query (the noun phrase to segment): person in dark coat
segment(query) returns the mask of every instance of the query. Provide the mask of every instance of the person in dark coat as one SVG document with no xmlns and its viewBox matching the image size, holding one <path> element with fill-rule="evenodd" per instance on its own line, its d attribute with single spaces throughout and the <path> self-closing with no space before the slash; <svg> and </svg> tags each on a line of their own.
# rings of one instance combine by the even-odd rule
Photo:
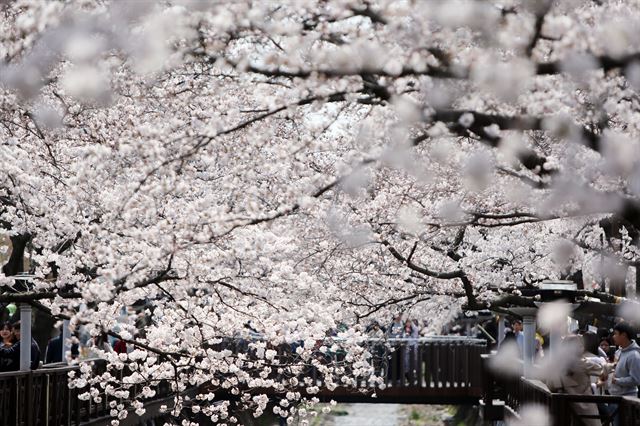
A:
<svg viewBox="0 0 640 426">
<path fill-rule="evenodd" d="M 63 331 L 61 326 L 59 330 L 60 331 L 59 335 L 51 339 L 48 343 L 45 354 L 45 364 L 64 362 L 62 351 L 63 349 Z M 75 359 L 79 356 L 79 351 L 78 344 L 74 343 L 71 347 L 71 357 Z"/>
<path fill-rule="evenodd" d="M 21 340 L 20 323 L 18 320 L 13 326 L 13 331 L 16 338 L 19 341 L 10 348 L 0 348 L 0 358 L 5 356 L 17 361 L 17 365 L 19 366 L 20 353 L 22 341 Z M 40 355 L 41 353 L 38 344 L 32 337 L 31 342 L 31 363 L 30 367 L 32 370 L 37 369 L 40 363 Z"/>
<path fill-rule="evenodd" d="M 15 345 L 17 341 L 14 334 L 12 324 L 9 322 L 4 322 L 0 328 L 0 372 L 15 371 L 19 369 L 19 359 L 16 351 L 11 349 Z"/>
</svg>

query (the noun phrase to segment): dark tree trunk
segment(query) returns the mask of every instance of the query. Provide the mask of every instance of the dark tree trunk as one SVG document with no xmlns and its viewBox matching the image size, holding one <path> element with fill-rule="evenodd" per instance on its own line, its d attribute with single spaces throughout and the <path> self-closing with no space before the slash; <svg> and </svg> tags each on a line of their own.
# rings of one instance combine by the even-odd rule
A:
<svg viewBox="0 0 640 426">
<path fill-rule="evenodd" d="M 13 276 L 24 271 L 24 256 L 25 250 L 31 238 L 31 234 L 20 234 L 10 237 L 12 247 L 11 254 L 6 264 L 2 266 L 2 271 L 5 276 Z"/>
</svg>

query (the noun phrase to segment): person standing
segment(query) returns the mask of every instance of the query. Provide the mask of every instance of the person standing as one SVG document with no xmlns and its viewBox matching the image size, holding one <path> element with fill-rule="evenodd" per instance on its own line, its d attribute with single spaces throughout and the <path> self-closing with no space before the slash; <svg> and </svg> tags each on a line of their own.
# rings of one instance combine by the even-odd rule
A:
<svg viewBox="0 0 640 426">
<path fill-rule="evenodd" d="M 20 351 L 22 346 L 25 346 L 21 340 L 20 326 L 20 322 L 16 322 L 13 326 L 13 333 L 17 341 L 17 342 L 10 347 L 0 347 L 0 358 L 10 358 L 14 362 L 16 362 L 18 367 L 14 370 L 19 370 L 20 356 Z M 32 337 L 30 346 L 31 354 L 31 360 L 30 367 L 32 370 L 37 369 L 40 363 L 40 348 Z"/>
<path fill-rule="evenodd" d="M 395 316 L 395 317 L 388 330 L 389 334 L 388 332 L 390 338 L 401 338 L 403 334 L 403 331 L 404 325 L 402 321 L 402 316 L 403 315 L 399 314 Z"/>
<path fill-rule="evenodd" d="M 613 362 L 614 355 L 611 350 L 611 346 L 609 342 L 608 338 L 602 338 L 600 342 L 598 349 L 598 355 L 605 357 L 608 361 Z"/>
<path fill-rule="evenodd" d="M 19 369 L 19 352 L 13 348 L 17 342 L 13 332 L 13 328 L 10 322 L 4 322 L 0 329 L 0 372 L 15 371 Z"/>
<path fill-rule="evenodd" d="M 632 396 L 637 397 L 640 384 L 640 347 L 635 341 L 636 334 L 632 327 L 626 323 L 618 323 L 614 328 L 614 332 L 613 336 L 614 342 L 619 348 L 616 354 L 617 363 L 610 365 L 613 372 L 609 390 L 612 395 Z"/>
<path fill-rule="evenodd" d="M 31 354 L 31 362 L 30 367 L 33 371 L 39 367 L 40 361 L 41 352 L 39 346 L 35 340 L 31 338 L 30 346 Z M 17 346 L 26 346 L 21 339 L 21 325 L 20 320 L 14 324 L 13 328 L 15 336 L 18 341 Z"/>
<path fill-rule="evenodd" d="M 632 327 L 627 323 L 622 322 L 615 325 L 613 329 L 613 340 L 615 345 L 619 346 L 615 356 L 616 362 L 607 365 L 607 372 L 610 375 L 609 380 L 608 390 L 611 395 L 620 396 L 638 396 L 638 386 L 640 386 L 640 347 L 635 341 L 636 333 Z M 614 415 L 614 426 L 619 425 L 619 417 L 617 413 L 617 404 L 609 404 L 607 410 L 610 415 Z"/>
<path fill-rule="evenodd" d="M 602 356 L 598 343 L 598 338 L 596 334 L 588 332 L 582 335 L 585 350 L 584 357 L 591 362 L 598 364 L 601 368 L 603 374 L 604 373 L 608 359 L 606 356 Z M 604 389 L 600 380 L 602 374 L 598 377 L 591 377 L 591 386 L 593 394 L 604 394 Z"/>
<path fill-rule="evenodd" d="M 65 361 L 65 354 L 63 354 L 63 327 L 59 326 L 59 335 L 49 340 L 45 353 L 45 364 L 57 363 Z M 74 359 L 79 356 L 79 348 L 77 343 L 73 343 L 70 348 L 71 358 Z"/>
<path fill-rule="evenodd" d="M 407 319 L 405 322 L 402 336 L 405 340 L 405 344 L 403 348 L 403 372 L 406 378 L 410 381 L 412 381 L 414 371 L 416 366 L 417 352 L 417 343 L 419 335 L 419 331 L 416 325 L 411 320 Z"/>
<path fill-rule="evenodd" d="M 547 384 L 550 390 L 554 392 L 561 391 L 571 395 L 593 395 L 591 384 L 591 377 L 597 377 L 602 373 L 603 369 L 602 365 L 591 357 L 591 355 L 585 349 L 583 337 L 572 335 L 564 338 L 561 344 L 563 348 L 562 352 L 569 358 L 569 363 L 568 367 L 564 373 L 556 377 L 552 377 L 547 380 Z M 601 421 L 596 417 L 599 415 L 596 403 L 575 402 L 570 404 L 572 409 L 581 419 L 580 424 L 586 426 L 601 426 Z"/>
<path fill-rule="evenodd" d="M 126 343 L 121 339 L 117 339 L 113 346 L 114 352 L 119 353 L 117 354 L 123 353 L 127 354 L 128 350 Z M 295 349 L 293 349 L 293 352 L 295 352 Z"/>
<path fill-rule="evenodd" d="M 371 361 L 373 366 L 374 374 L 380 374 L 384 375 L 384 361 L 386 357 L 386 351 L 384 342 L 385 334 L 384 330 L 380 326 L 378 322 L 373 322 L 368 331 L 369 343 L 372 359 Z"/>
<path fill-rule="evenodd" d="M 520 353 L 521 357 L 523 356 L 524 352 L 524 338 L 522 321 L 519 319 L 515 319 L 512 324 L 512 327 L 513 331 Z"/>
</svg>

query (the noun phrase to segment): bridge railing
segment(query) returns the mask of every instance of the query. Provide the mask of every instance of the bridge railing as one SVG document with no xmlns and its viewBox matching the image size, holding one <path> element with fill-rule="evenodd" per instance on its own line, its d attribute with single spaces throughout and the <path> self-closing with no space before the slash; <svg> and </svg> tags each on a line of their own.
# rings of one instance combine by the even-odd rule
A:
<svg viewBox="0 0 640 426">
<path fill-rule="evenodd" d="M 98 396 L 101 401 L 97 402 L 93 399 L 79 400 L 78 395 L 89 390 L 87 388 L 69 388 L 69 373 L 73 372 L 77 375 L 80 369 L 78 365 L 67 365 L 55 364 L 31 371 L 20 371 L 0 373 L 0 425 L 33 426 L 49 426 L 92 424 L 110 424 L 111 419 L 109 402 L 113 401 L 122 402 L 102 390 Z M 165 398 L 171 393 L 167 383 L 162 382 L 155 386 L 156 394 L 153 401 Z M 101 359 L 87 360 L 92 363 L 94 373 L 99 374 L 105 371 L 106 361 Z M 120 380 L 127 374 L 125 370 L 119 370 Z M 132 394 L 139 392 L 134 386 L 131 390 Z"/>
<path fill-rule="evenodd" d="M 0 424 L 7 425 L 27 426 L 36 425 L 69 425 L 72 418 L 72 391 L 68 385 L 68 372 L 80 369 L 76 366 L 64 366 L 66 367 L 43 368 L 38 370 L 0 373 Z"/>
<path fill-rule="evenodd" d="M 404 339 L 388 339 L 388 346 L 378 350 L 377 356 L 372 360 L 380 364 L 380 374 L 386 378 L 386 386 L 390 387 L 443 388 L 460 388 L 473 389 L 479 396 L 481 387 L 481 372 L 479 368 L 480 356 L 486 352 L 486 341 L 477 339 L 443 338 L 428 338 L 415 341 Z M 375 349 L 376 342 L 369 342 Z"/>
<path fill-rule="evenodd" d="M 490 422 L 502 421 L 506 418 L 517 417 L 525 405 L 534 404 L 546 407 L 555 426 L 578 425 L 593 417 L 583 414 L 577 414 L 572 408 L 572 404 L 578 403 L 598 405 L 611 404 L 617 405 L 617 413 L 620 425 L 640 425 L 640 399 L 633 397 L 627 397 L 607 395 L 577 395 L 555 392 L 551 392 L 547 386 L 540 381 L 511 375 L 502 375 L 492 371 L 490 364 L 490 355 L 482 355 L 482 373 L 483 379 L 482 402 L 482 415 L 485 421 Z M 597 417 L 604 425 L 612 425 L 613 416 L 602 411 Z"/>
<path fill-rule="evenodd" d="M 304 394 L 309 386 L 316 386 L 321 390 L 316 395 L 326 399 L 341 401 L 457 403 L 462 401 L 479 400 L 482 388 L 482 378 L 479 360 L 487 349 L 485 340 L 444 336 L 419 339 L 370 339 L 360 342 L 372 355 L 371 361 L 375 376 L 382 379 L 384 386 L 380 387 L 378 382 L 374 384 L 370 377 L 359 377 L 356 386 L 346 387 L 339 383 L 336 389 L 328 389 L 319 370 L 311 361 L 325 365 L 341 366 L 348 370 L 349 366 L 345 353 L 340 351 L 317 352 L 317 357 L 311 360 L 302 361 L 295 351 L 295 345 L 281 345 L 269 348 L 277 350 L 277 360 L 282 365 L 301 365 L 296 371 L 300 391 Z M 69 388 L 69 373 L 79 374 L 79 366 L 68 366 L 57 364 L 32 371 L 0 373 L 0 424 L 23 426 L 44 425 L 67 425 L 110 424 L 111 401 L 123 402 L 99 389 L 98 402 L 94 398 L 79 400 L 78 395 L 87 392 L 88 388 Z M 236 339 L 227 339 L 219 344 L 219 349 L 228 349 L 235 353 L 242 353 L 250 358 L 256 354 L 250 340 Z M 158 407 L 172 394 L 168 383 L 161 382 L 155 385 L 156 395 L 152 401 L 145 401 L 145 408 L 157 402 Z M 99 375 L 106 370 L 106 360 L 91 360 L 94 375 Z M 340 346 L 340 339 L 332 338 L 327 344 Z M 126 368 L 117 372 L 111 370 L 111 374 L 128 375 Z M 360 389 L 371 389 L 368 393 L 354 392 L 354 387 Z M 129 390 L 134 396 L 138 391 L 134 386 Z M 131 412 L 129 422 L 136 416 Z M 275 368 L 273 374 L 279 374 Z M 149 416 L 153 409 L 148 409 Z"/>
<path fill-rule="evenodd" d="M 296 366 L 299 371 L 296 377 L 301 391 L 310 386 L 317 386 L 320 390 L 319 395 L 337 400 L 348 401 L 374 400 L 370 394 L 357 396 L 353 394 L 353 388 L 370 390 L 375 393 L 378 401 L 387 400 L 391 402 L 413 401 L 420 402 L 425 396 L 441 397 L 443 403 L 449 402 L 454 403 L 454 399 L 479 400 L 482 388 L 482 378 L 480 366 L 480 358 L 487 350 L 486 340 L 457 336 L 432 336 L 417 339 L 385 338 L 360 340 L 359 345 L 366 348 L 371 355 L 369 361 L 373 369 L 373 375 L 354 377 L 355 382 L 345 385 L 341 383 L 334 389 L 327 389 L 319 368 L 313 365 L 319 363 L 322 367 L 331 366 L 343 366 L 349 373 L 349 363 L 344 361 L 347 355 L 341 348 L 343 340 L 333 337 L 316 343 L 313 359 L 302 360 L 296 353 L 297 343 L 268 346 L 268 348 L 276 351 L 278 366 Z M 258 343 L 259 339 L 228 339 L 218 344 L 216 350 L 227 349 L 245 354 L 250 358 L 256 355 L 251 343 Z M 287 373 L 273 373 L 271 378 L 280 379 L 287 377 Z M 333 347 L 333 350 L 320 350 L 321 346 Z M 265 388 L 264 393 L 275 393 Z"/>
</svg>

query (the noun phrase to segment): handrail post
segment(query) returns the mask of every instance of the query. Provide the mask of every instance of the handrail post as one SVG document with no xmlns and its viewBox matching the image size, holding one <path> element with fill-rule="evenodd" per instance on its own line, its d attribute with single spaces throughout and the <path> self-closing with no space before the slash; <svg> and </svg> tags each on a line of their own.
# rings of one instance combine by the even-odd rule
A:
<svg viewBox="0 0 640 426">
<path fill-rule="evenodd" d="M 562 426 L 571 424 L 571 418 L 569 413 L 570 411 L 569 404 L 562 396 L 562 394 L 551 393 L 550 398 L 550 402 L 548 406 L 552 415 L 553 421 L 553 425 Z"/>
<path fill-rule="evenodd" d="M 481 359 L 482 379 L 483 396 L 485 405 L 490 408 L 493 405 L 494 389 L 493 377 L 489 369 L 489 359 L 488 355 L 482 355 Z"/>
<path fill-rule="evenodd" d="M 49 426 L 50 408 L 50 402 L 51 394 L 50 390 L 51 382 L 51 374 L 47 373 L 45 377 L 45 400 L 41 403 L 44 403 L 45 407 L 44 414 L 44 418 L 45 426 Z"/>
<path fill-rule="evenodd" d="M 25 422 L 27 426 L 34 426 L 34 410 L 38 407 L 35 407 L 35 398 L 33 386 L 33 373 L 30 371 L 28 374 L 26 381 L 25 390 L 26 405 Z M 30 351 L 30 345 L 29 347 L 29 353 Z"/>
<path fill-rule="evenodd" d="M 496 396 L 495 387 L 496 389 L 496 377 L 490 369 L 490 354 L 481 354 L 481 375 L 482 397 L 482 409 L 481 413 L 482 419 L 486 422 L 490 422 L 504 419 L 504 406 L 494 405 L 494 400 Z"/>
</svg>

